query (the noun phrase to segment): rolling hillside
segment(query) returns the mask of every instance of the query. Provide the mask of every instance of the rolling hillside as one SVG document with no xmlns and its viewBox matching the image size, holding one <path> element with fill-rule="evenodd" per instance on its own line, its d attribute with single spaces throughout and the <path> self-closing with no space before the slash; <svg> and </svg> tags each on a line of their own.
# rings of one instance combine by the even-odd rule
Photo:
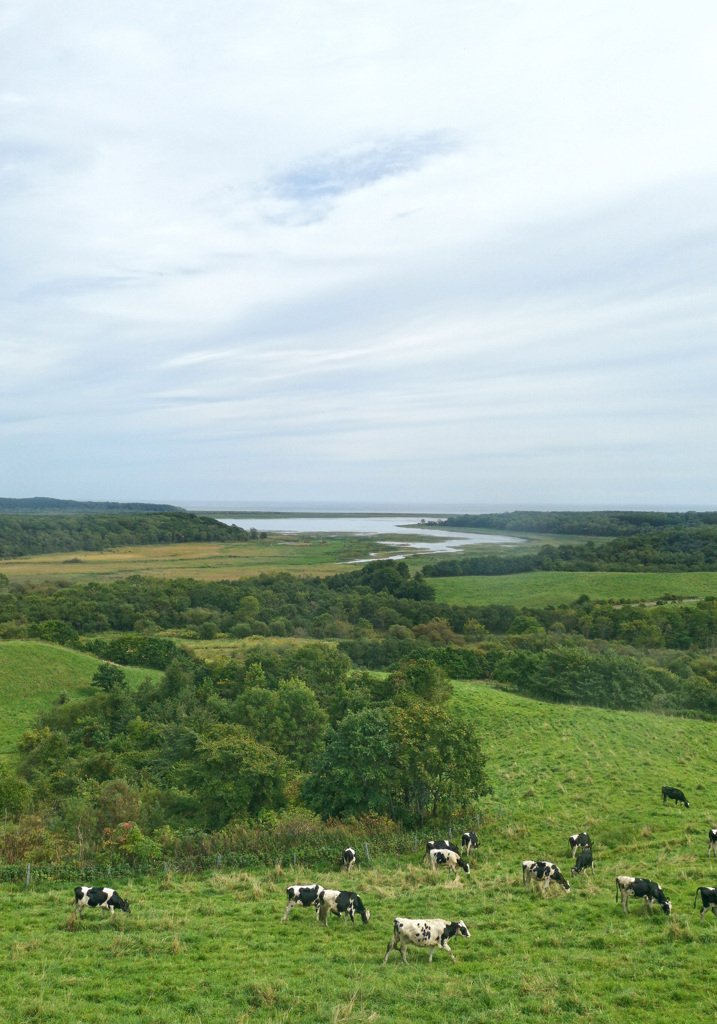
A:
<svg viewBox="0 0 717 1024">
<path fill-rule="evenodd" d="M 90 912 L 76 930 L 68 930 L 69 886 L 39 882 L 44 898 L 17 885 L 3 884 L 5 933 L 13 954 L 0 973 L 9 1019 L 72 1024 L 89 1020 L 128 1024 L 137 1020 L 260 1021 L 339 1022 L 497 1022 L 554 1021 L 686 1022 L 715 1020 L 711 989 L 717 943 L 717 920 L 701 920 L 691 904 L 697 884 L 717 884 L 717 861 L 707 858 L 707 830 L 717 822 L 716 738 L 713 723 L 534 702 L 472 682 L 457 682 L 453 710 L 480 724 L 493 793 L 480 802 L 479 846 L 469 875 L 433 874 L 421 864 L 422 838 L 409 839 L 405 856 L 397 858 L 372 848 L 370 865 L 359 848 L 359 866 L 350 881 L 372 912 L 370 924 L 317 926 L 310 911 L 295 911 L 288 924 L 281 924 L 286 884 L 318 880 L 327 887 L 345 888 L 347 879 L 329 864 L 310 868 L 290 864 L 252 871 L 219 871 L 206 877 L 129 878 L 118 868 L 111 881 L 132 904 L 133 914 L 105 921 Z M 0 645 L 2 697 L 10 712 L 28 714 L 61 689 L 81 693 L 94 670 L 95 659 L 42 644 L 14 643 Z M 472 939 L 454 941 L 455 966 L 439 951 L 429 966 L 426 952 L 411 949 L 407 968 L 394 952 L 386 967 L 382 963 L 395 915 L 464 918 Z M 586 827 L 594 839 L 596 874 L 572 879 L 571 893 L 525 894 L 519 867 L 524 857 L 555 860 L 569 877 L 568 834 Z M 672 918 L 634 906 L 626 917 L 614 900 L 614 876 L 620 871 L 658 880 L 674 904 Z M 679 785 L 688 794 L 690 809 L 661 804 L 661 785 Z M 21 726 L 13 716 L 1 734 L 5 747 Z M 46 1000 L 46 990 L 67 993 L 67 998 Z M 476 822 L 455 821 L 454 834 Z"/>
<path fill-rule="evenodd" d="M 40 711 L 64 692 L 70 697 L 90 692 L 90 682 L 100 660 L 91 655 L 46 643 L 31 641 L 0 641 L 0 705 L 3 711 L 0 733 L 0 756 L 10 753 L 21 736 Z M 148 675 L 154 679 L 161 674 L 153 670 L 123 667 L 131 686 Z"/>
</svg>

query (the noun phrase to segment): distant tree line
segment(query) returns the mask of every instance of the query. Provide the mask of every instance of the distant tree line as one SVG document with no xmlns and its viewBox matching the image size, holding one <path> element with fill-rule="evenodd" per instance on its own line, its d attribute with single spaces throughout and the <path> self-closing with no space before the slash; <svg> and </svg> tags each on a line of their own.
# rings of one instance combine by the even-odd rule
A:
<svg viewBox="0 0 717 1024">
<path fill-rule="evenodd" d="M 38 497 L 18 499 L 0 497 L 0 512 L 11 513 L 25 513 L 50 512 L 62 514 L 71 513 L 98 513 L 102 512 L 113 513 L 137 513 L 178 512 L 184 510 L 176 506 L 164 504 L 156 504 L 136 502 L 101 502 L 68 500 L 45 497 Z"/>
<path fill-rule="evenodd" d="M 506 575 L 536 571 L 607 571 L 614 572 L 637 571 L 712 571 L 717 569 L 717 526 L 704 525 L 650 529 L 599 543 L 591 541 L 579 544 L 543 545 L 537 553 L 518 554 L 514 553 L 482 555 L 441 560 L 426 564 L 423 571 L 425 577 L 480 576 Z"/>
<path fill-rule="evenodd" d="M 204 541 L 239 542 L 258 536 L 257 532 L 222 523 L 214 519 L 185 512 L 178 512 L 128 515 L 119 514 L 40 515 L 0 514 L 0 559 L 18 558 L 27 555 L 77 551 L 101 551 L 120 546 L 167 544 Z"/>
<path fill-rule="evenodd" d="M 592 511 L 586 512 L 562 511 L 537 512 L 533 511 L 516 511 L 504 513 L 450 515 L 442 522 L 449 527 L 484 529 L 509 532 L 604 537 L 626 536 L 654 529 L 692 527 L 704 525 L 717 526 L 717 512 L 688 512 L 684 513 L 641 511 Z"/>
<path fill-rule="evenodd" d="M 284 573 L 233 581 L 198 581 L 190 579 L 158 579 L 136 576 L 103 584 L 12 584 L 0 574 L 0 638 L 35 637 L 69 645 L 94 642 L 96 653 L 122 663 L 165 668 L 172 640 L 157 634 L 169 629 L 187 637 L 295 636 L 337 640 L 356 645 L 382 636 L 399 650 L 411 652 L 413 643 L 459 651 L 492 635 L 516 635 L 536 629 L 558 636 L 573 635 L 592 641 L 615 642 L 640 649 L 711 650 L 717 643 L 717 600 L 671 601 L 668 596 L 652 605 L 623 602 L 594 601 L 586 597 L 559 607 L 521 609 L 510 605 L 454 606 L 437 602 L 432 589 L 421 576 L 411 578 L 404 562 L 370 563 L 360 570 L 328 578 L 297 577 Z M 140 649 L 154 651 L 154 661 L 133 661 Z M 102 637 L 108 631 L 122 636 L 103 641 Z"/>
</svg>

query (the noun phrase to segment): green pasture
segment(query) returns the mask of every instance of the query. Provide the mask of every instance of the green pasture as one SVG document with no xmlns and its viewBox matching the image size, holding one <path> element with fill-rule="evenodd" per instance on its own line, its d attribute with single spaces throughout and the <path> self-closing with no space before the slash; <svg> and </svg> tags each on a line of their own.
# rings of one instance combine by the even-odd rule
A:
<svg viewBox="0 0 717 1024">
<path fill-rule="evenodd" d="M 70 697 L 91 693 L 91 679 L 101 660 L 92 655 L 38 641 L 1 641 L 0 646 L 0 706 L 2 710 L 2 725 L 0 729 L 0 756 L 9 753 L 39 713 L 64 692 Z M 155 680 L 161 673 L 149 669 L 123 667 L 130 685 L 135 685 L 148 675 Z"/>
<path fill-rule="evenodd" d="M 691 904 L 697 884 L 717 885 L 717 861 L 707 858 L 707 830 L 717 823 L 716 741 L 713 723 L 535 702 L 473 683 L 456 683 L 455 711 L 476 721 L 482 733 L 493 794 L 480 800 L 479 848 L 472 858 L 472 873 L 454 879 L 421 866 L 421 849 L 397 860 L 374 848 L 370 865 L 363 858 L 350 880 L 372 913 L 370 924 L 317 926 L 311 911 L 295 910 L 287 924 L 281 924 L 286 884 L 319 881 L 327 887 L 346 887 L 345 874 L 286 865 L 263 870 L 113 882 L 132 905 L 132 913 L 107 920 L 89 910 L 76 929 L 70 925 L 71 884 L 43 886 L 39 892 L 2 884 L 4 942 L 0 973 L 4 1021 L 50 1024 L 284 1022 L 518 1022 L 709 1021 L 716 1016 L 711 984 L 717 952 L 717 919 L 701 921 Z M 396 951 L 382 964 L 395 915 L 463 918 L 473 937 L 452 942 L 457 964 L 439 950 L 429 966 L 427 952 L 410 948 L 406 967 Z M 586 827 L 593 837 L 597 873 L 572 880 L 571 893 L 525 894 L 520 869 L 522 858 L 551 859 L 569 873 L 568 834 Z M 658 880 L 674 904 L 671 919 L 633 904 L 627 917 L 615 902 L 614 876 L 628 872 Z M 661 804 L 662 784 L 681 786 L 690 800 L 690 809 Z M 476 821 L 455 819 L 453 835 Z M 105 884 L 106 878 L 77 880 Z"/>
<path fill-rule="evenodd" d="M 666 595 L 687 599 L 699 599 L 717 595 L 717 572 L 666 573 L 652 572 L 536 572 L 502 576 L 431 578 L 429 582 L 435 589 L 438 600 L 449 604 L 464 605 L 507 604 L 523 607 L 540 607 L 571 603 L 584 594 L 593 599 L 624 601 L 654 601 Z"/>
</svg>

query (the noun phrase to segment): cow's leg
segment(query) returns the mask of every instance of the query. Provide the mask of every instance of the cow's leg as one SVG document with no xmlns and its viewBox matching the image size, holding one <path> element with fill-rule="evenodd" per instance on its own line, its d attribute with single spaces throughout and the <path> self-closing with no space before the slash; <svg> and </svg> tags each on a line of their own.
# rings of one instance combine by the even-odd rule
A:
<svg viewBox="0 0 717 1024">
<path fill-rule="evenodd" d="M 114 917 L 114 907 L 110 905 L 109 909 L 111 918 L 113 915 Z"/>
<path fill-rule="evenodd" d="M 546 895 L 549 885 L 549 880 L 550 882 L 549 876 L 545 876 L 547 877 L 543 880 L 542 887 L 542 891 L 543 895 Z"/>
<path fill-rule="evenodd" d="M 404 964 L 407 964 L 407 959 L 406 955 L 407 943 L 405 940 L 401 940 L 401 956 Z"/>
<path fill-rule="evenodd" d="M 389 942 L 387 947 L 387 951 L 383 961 L 384 965 L 387 962 L 390 952 L 395 948 L 397 943 L 395 934 Z"/>
<path fill-rule="evenodd" d="M 525 884 L 526 888 L 526 892 L 529 893 L 530 891 L 530 875 L 524 870 L 523 876 L 523 880 Z"/>
<path fill-rule="evenodd" d="M 282 918 L 282 922 L 286 922 L 288 919 L 292 909 L 296 906 L 296 901 L 290 900 L 287 904 L 284 914 Z M 318 914 L 318 907 L 317 912 Z"/>
<path fill-rule="evenodd" d="M 701 922 L 703 921 L 705 912 L 707 908 L 703 906 L 700 913 L 700 918 Z"/>
<path fill-rule="evenodd" d="M 436 862 L 432 857 L 431 862 L 431 868 L 434 873 L 437 869 Z"/>
<path fill-rule="evenodd" d="M 456 962 L 455 957 L 446 941 L 444 942 L 442 947 L 449 955 L 453 963 L 455 963 Z"/>
<path fill-rule="evenodd" d="M 435 950 L 435 946 L 430 946 L 429 959 L 429 963 L 431 963 L 433 959 L 433 955 Z"/>
<path fill-rule="evenodd" d="M 628 896 L 625 891 L 621 891 L 621 896 L 622 908 L 624 913 L 629 913 L 629 907 Z"/>
</svg>

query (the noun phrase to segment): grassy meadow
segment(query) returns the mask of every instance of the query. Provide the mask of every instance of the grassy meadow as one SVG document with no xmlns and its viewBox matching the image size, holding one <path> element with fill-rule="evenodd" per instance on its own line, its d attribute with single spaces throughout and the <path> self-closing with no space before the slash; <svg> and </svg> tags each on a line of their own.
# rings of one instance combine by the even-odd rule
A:
<svg viewBox="0 0 717 1024">
<path fill-rule="evenodd" d="M 138 574 L 153 577 L 188 577 L 200 580 L 239 579 L 265 572 L 289 572 L 301 575 L 326 575 L 357 568 L 349 563 L 352 559 L 368 558 L 376 543 L 376 538 L 318 534 L 286 538 L 274 535 L 266 539 L 241 543 L 198 542 L 167 545 L 125 547 L 101 552 L 67 552 L 28 556 L 0 561 L 0 572 L 18 582 L 39 582 L 45 580 L 64 580 L 70 582 L 103 582 Z"/>
<path fill-rule="evenodd" d="M 5 1021 L 55 1024 L 274 1022 L 470 1022 L 715 1020 L 710 984 L 717 950 L 717 919 L 700 920 L 691 903 L 697 884 L 717 884 L 717 862 L 707 858 L 707 830 L 717 822 L 716 740 L 713 723 L 538 703 L 474 683 L 456 683 L 455 710 L 480 724 L 493 794 L 481 802 L 480 848 L 472 857 L 472 873 L 454 880 L 421 866 L 421 851 L 396 860 L 373 850 L 370 865 L 363 858 L 351 882 L 373 914 L 369 924 L 317 926 L 310 911 L 295 910 L 287 924 L 281 924 L 287 884 L 318 881 L 328 887 L 344 888 L 347 877 L 329 868 L 318 870 L 286 865 L 257 871 L 125 881 L 113 875 L 113 883 L 132 904 L 132 913 L 107 920 L 89 910 L 75 929 L 70 924 L 71 883 L 47 885 L 28 893 L 19 885 L 2 885 L 5 948 L 0 964 Z M 382 963 L 395 915 L 464 918 L 473 937 L 453 941 L 456 966 L 439 950 L 429 966 L 427 952 L 410 948 L 406 967 L 394 951 L 385 967 Z M 571 893 L 526 894 L 519 871 L 522 858 L 550 859 L 569 871 L 568 835 L 586 827 L 593 837 L 597 873 L 573 880 Z M 615 873 L 640 874 L 660 882 L 673 903 L 672 918 L 634 906 L 626 917 L 614 901 Z M 660 803 L 663 783 L 682 787 L 690 800 L 690 810 Z M 454 832 L 476 823 L 456 821 Z"/>
<path fill-rule="evenodd" d="M 0 706 L 2 710 L 2 724 L 0 728 L 0 755 L 6 755 L 12 751 L 23 733 L 41 711 L 64 692 L 70 697 L 89 694 L 91 679 L 101 661 L 95 656 L 39 641 L 2 641 L 0 645 Z M 136 685 L 145 677 L 157 678 L 162 674 L 152 669 L 122 667 L 130 685 Z"/>
<path fill-rule="evenodd" d="M 552 572 L 536 571 L 506 576 L 432 578 L 428 581 L 435 590 L 438 601 L 460 605 L 511 604 L 520 607 L 545 607 L 549 605 L 569 604 L 584 594 L 591 598 L 621 601 L 654 601 L 667 594 L 687 599 L 700 599 L 717 595 L 717 572 Z"/>
</svg>

